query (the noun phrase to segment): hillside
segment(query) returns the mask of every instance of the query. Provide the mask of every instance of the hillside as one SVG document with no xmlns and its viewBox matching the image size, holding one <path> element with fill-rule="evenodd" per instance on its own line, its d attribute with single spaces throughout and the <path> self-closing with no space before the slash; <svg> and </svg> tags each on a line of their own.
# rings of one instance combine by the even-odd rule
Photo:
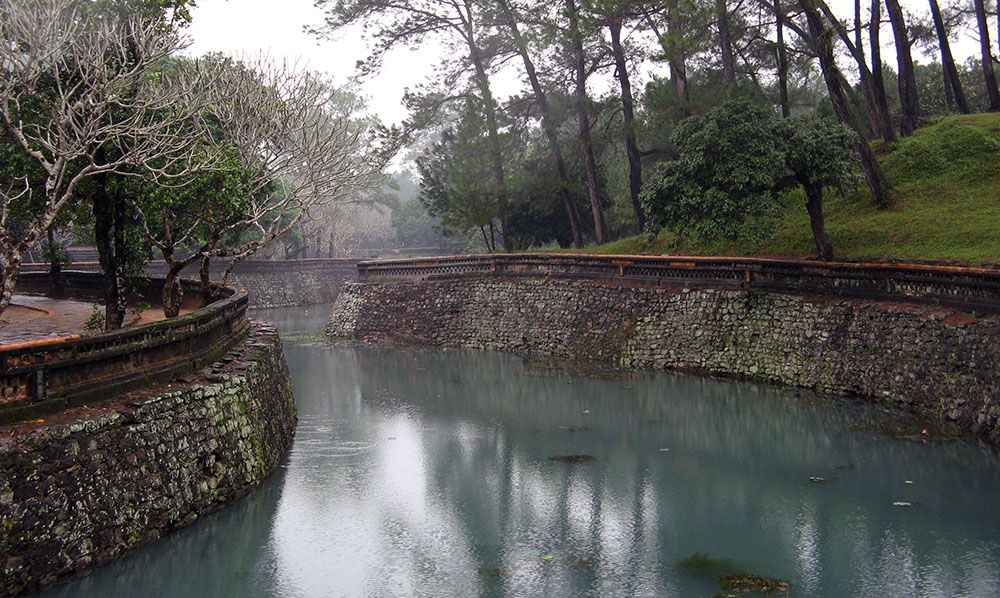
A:
<svg viewBox="0 0 1000 598">
<path fill-rule="evenodd" d="M 862 188 L 841 198 L 828 192 L 826 204 L 827 225 L 838 257 L 850 258 L 921 260 L 954 260 L 972 263 L 1000 263 L 1000 113 L 942 117 L 921 128 L 912 136 L 899 142 L 881 158 L 887 176 L 893 186 L 894 206 L 889 210 L 877 211 Z M 814 251 L 803 195 L 793 192 L 786 198 L 784 211 L 775 224 L 773 236 L 762 245 L 750 246 L 733 243 L 678 243 L 668 230 L 654 239 L 641 235 L 585 249 L 596 253 L 674 253 L 752 255 L 810 256 Z"/>
</svg>

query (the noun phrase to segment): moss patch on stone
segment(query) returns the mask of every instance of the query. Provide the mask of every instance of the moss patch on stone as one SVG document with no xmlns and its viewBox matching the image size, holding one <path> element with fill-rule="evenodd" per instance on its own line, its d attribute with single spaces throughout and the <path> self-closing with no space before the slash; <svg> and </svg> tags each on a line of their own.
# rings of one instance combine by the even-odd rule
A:
<svg viewBox="0 0 1000 598">
<path fill-rule="evenodd" d="M 764 594 L 781 593 L 788 592 L 791 583 L 782 579 L 763 576 L 751 573 L 733 573 L 719 576 L 716 581 L 722 589 L 734 592 L 739 596 L 754 593 Z"/>
</svg>

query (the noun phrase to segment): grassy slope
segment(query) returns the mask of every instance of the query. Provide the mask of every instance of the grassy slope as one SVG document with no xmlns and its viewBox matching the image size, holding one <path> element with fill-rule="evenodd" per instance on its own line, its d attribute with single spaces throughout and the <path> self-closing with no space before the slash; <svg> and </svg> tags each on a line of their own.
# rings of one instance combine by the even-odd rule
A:
<svg viewBox="0 0 1000 598">
<path fill-rule="evenodd" d="M 874 209 L 866 193 L 858 192 L 841 198 L 828 193 L 826 204 L 827 225 L 836 251 L 839 257 L 926 260 L 956 260 L 975 263 L 1000 263 L 1000 113 L 945 117 L 922 128 L 913 136 L 900 141 L 881 161 L 894 189 L 894 208 L 883 211 Z M 783 215 L 776 223 L 773 237 L 760 246 L 731 243 L 676 243 L 667 230 L 654 239 L 641 235 L 586 249 L 596 253 L 674 253 L 810 256 L 814 251 L 803 195 L 793 192 L 787 198 Z"/>
</svg>

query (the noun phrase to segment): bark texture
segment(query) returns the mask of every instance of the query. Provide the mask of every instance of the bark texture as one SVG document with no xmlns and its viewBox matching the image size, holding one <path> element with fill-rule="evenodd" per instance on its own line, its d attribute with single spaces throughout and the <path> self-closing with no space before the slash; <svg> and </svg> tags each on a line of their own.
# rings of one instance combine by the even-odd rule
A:
<svg viewBox="0 0 1000 598">
<path fill-rule="evenodd" d="M 898 0 L 886 0 L 887 12 L 893 32 L 897 57 L 898 75 L 898 85 L 902 112 L 900 130 L 902 136 L 912 135 L 920 123 L 920 111 L 919 100 L 913 63 L 911 55 L 909 35 L 902 9 Z"/>
<path fill-rule="evenodd" d="M 614 19 L 609 25 L 612 47 L 616 69 L 616 76 L 619 82 L 621 99 L 623 111 L 625 143 L 629 166 L 629 177 L 630 197 L 636 221 L 637 232 L 641 233 L 645 227 L 645 216 L 639 198 L 642 182 L 641 153 L 638 146 L 635 129 L 634 102 L 624 49 L 621 40 L 622 23 Z"/>
<path fill-rule="evenodd" d="M 856 133 L 855 142 L 855 150 L 858 156 L 862 170 L 876 206 L 882 209 L 889 207 L 891 200 L 889 194 L 889 185 L 875 156 L 863 134 L 858 120 L 851 107 L 843 86 L 843 77 L 836 64 L 833 52 L 832 33 L 825 24 L 822 17 L 813 0 L 798 0 L 807 17 L 812 43 L 818 55 L 822 72 L 834 110 L 841 123 L 849 127 Z"/>
</svg>

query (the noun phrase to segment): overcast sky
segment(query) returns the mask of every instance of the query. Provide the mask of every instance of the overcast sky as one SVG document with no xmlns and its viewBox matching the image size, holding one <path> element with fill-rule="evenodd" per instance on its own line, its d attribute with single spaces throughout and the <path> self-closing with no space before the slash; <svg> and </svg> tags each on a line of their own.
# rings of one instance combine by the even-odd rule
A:
<svg viewBox="0 0 1000 598">
<path fill-rule="evenodd" d="M 321 40 L 303 31 L 306 25 L 317 25 L 322 22 L 322 13 L 313 6 L 313 0 L 198 0 L 189 32 L 193 42 L 189 52 L 196 55 L 215 50 L 234 55 L 264 52 L 277 59 L 285 58 L 298 60 L 309 69 L 328 73 L 339 81 L 345 81 L 353 73 L 356 62 L 366 56 L 367 49 L 359 31 L 341 32 L 332 40 Z M 438 54 L 434 49 L 411 51 L 402 47 L 388 56 L 383 69 L 378 76 L 367 81 L 362 92 L 368 97 L 370 109 L 387 122 L 397 122 L 406 116 L 400 101 L 405 88 L 422 82 L 429 74 Z M 959 61 L 978 51 L 978 43 L 963 35 L 953 41 L 953 51 Z M 514 76 L 494 82 L 499 97 L 518 91 Z M 833 0 L 829 3 L 839 15 L 853 15 L 853 0 Z M 914 12 L 926 12 L 927 2 L 923 0 L 900 0 L 904 7 L 911 7 Z M 888 62 L 896 60 L 888 45 L 882 59 Z M 881 38 L 891 43 L 892 36 L 887 26 Z"/>
</svg>

